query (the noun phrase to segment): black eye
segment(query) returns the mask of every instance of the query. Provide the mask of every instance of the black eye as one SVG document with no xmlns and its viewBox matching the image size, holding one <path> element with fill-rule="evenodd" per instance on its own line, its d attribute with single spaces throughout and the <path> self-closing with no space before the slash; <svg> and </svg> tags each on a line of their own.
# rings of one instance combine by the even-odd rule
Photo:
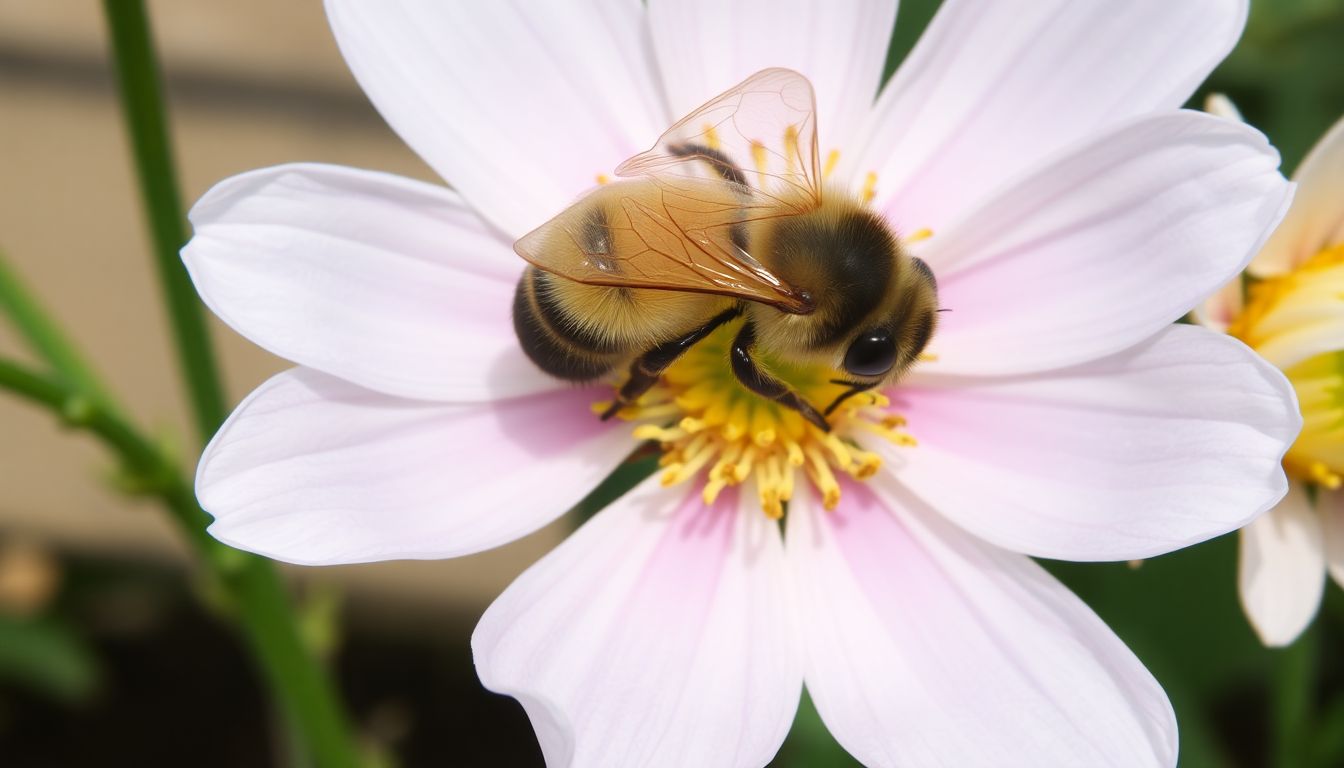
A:
<svg viewBox="0 0 1344 768">
<path fill-rule="evenodd" d="M 882 329 L 875 329 L 863 333 L 851 343 L 844 360 L 844 367 L 846 371 L 857 376 L 874 377 L 886 374 L 894 365 L 897 356 L 896 345 L 889 331 Z"/>
</svg>

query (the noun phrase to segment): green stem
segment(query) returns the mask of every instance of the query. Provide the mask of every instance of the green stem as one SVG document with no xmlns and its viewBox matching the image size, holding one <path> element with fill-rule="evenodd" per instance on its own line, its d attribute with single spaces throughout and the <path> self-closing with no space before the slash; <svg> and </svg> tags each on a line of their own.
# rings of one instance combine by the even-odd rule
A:
<svg viewBox="0 0 1344 768">
<path fill-rule="evenodd" d="M 1290 646 L 1276 653 L 1273 687 L 1273 708 L 1274 764 L 1284 766 L 1305 766 L 1310 749 L 1309 738 L 1313 731 L 1316 670 L 1319 641 L 1314 623 Z"/>
<path fill-rule="evenodd" d="M 190 395 L 197 428 L 203 440 L 208 440 L 223 422 L 227 411 L 203 308 L 178 254 L 188 239 L 177 186 L 162 91 L 149 24 L 143 0 L 104 0 L 123 106 L 133 150 L 144 207 L 148 216 L 155 258 L 178 358 Z"/>
<path fill-rule="evenodd" d="M 181 468 L 153 442 L 147 439 L 105 403 L 83 395 L 76 387 L 8 360 L 0 359 L 0 387 L 60 414 L 65 424 L 95 435 L 122 458 L 125 471 L 137 489 L 159 497 L 188 536 L 193 547 L 225 589 L 255 655 L 306 748 L 320 767 L 357 766 L 357 753 L 331 683 L 302 642 L 289 601 L 273 565 L 265 559 L 235 550 L 213 539 L 206 531 L 210 517 L 201 509 Z"/>
<path fill-rule="evenodd" d="M 42 310 L 13 268 L 9 265 L 4 253 L 0 251 L 0 311 L 5 313 L 31 348 L 71 385 L 106 403 L 110 400 L 103 391 L 97 378 L 64 337 L 53 320 Z"/>
</svg>

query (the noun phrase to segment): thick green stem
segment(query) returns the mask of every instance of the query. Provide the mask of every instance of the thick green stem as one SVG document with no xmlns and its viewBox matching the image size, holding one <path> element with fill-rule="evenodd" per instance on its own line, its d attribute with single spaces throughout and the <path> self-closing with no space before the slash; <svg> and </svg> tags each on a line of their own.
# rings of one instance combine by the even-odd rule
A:
<svg viewBox="0 0 1344 768">
<path fill-rule="evenodd" d="M 174 167 L 162 91 L 144 0 L 104 0 L 122 101 L 134 155 L 142 198 L 149 222 L 154 254 L 181 370 L 189 390 L 193 411 L 202 440 L 208 440 L 226 417 L 227 411 L 203 308 L 178 255 L 187 238 Z"/>
<path fill-rule="evenodd" d="M 1282 766 L 1301 766 L 1306 764 L 1311 748 L 1310 739 L 1313 729 L 1318 647 L 1317 629 L 1314 625 L 1307 628 L 1294 644 L 1276 653 L 1273 687 L 1273 726 L 1274 764 Z"/>
<path fill-rule="evenodd" d="M 127 477 L 139 491 L 158 496 L 182 528 L 212 576 L 220 581 L 256 657 L 308 752 L 320 767 L 357 766 L 357 753 L 332 685 L 301 640 L 289 600 L 270 561 L 233 549 L 215 540 L 205 531 L 210 518 L 199 506 L 181 468 L 157 445 L 143 436 L 105 403 L 86 396 L 63 380 L 43 375 L 11 361 L 0 359 L 0 388 L 57 412 L 68 426 L 95 434 L 122 459 Z"/>
</svg>

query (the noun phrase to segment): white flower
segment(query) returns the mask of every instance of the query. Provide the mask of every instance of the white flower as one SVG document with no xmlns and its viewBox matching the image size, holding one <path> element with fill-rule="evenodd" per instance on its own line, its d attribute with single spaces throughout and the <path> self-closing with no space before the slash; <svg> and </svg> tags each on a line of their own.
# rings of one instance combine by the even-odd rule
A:
<svg viewBox="0 0 1344 768">
<path fill-rule="evenodd" d="M 1344 584 L 1344 494 L 1340 490 L 1344 468 L 1344 122 L 1342 118 L 1322 137 L 1293 175 L 1299 190 L 1285 220 L 1247 268 L 1254 281 L 1246 290 L 1241 279 L 1234 280 L 1203 304 L 1199 317 L 1206 326 L 1235 335 L 1284 371 L 1297 392 L 1305 427 L 1285 457 L 1285 467 L 1295 482 L 1280 504 L 1242 530 L 1239 581 L 1242 604 L 1261 641 L 1272 647 L 1291 644 L 1317 614 L 1328 570 L 1337 583 Z M 1230 102 L 1223 98 L 1210 100 L 1209 111 L 1240 120 Z"/>
<path fill-rule="evenodd" d="M 589 408 L 611 390 L 566 388 L 535 372 L 516 345 L 509 318 L 513 285 L 523 267 L 509 243 L 560 210 L 694 106 L 763 67 L 795 68 L 815 84 L 822 155 L 902 233 L 934 232 L 913 246 L 937 273 L 945 314 L 929 363 L 889 395 L 920 445 L 865 444 L 889 465 L 865 483 L 836 458 L 843 495 L 831 513 L 803 482 L 790 501 L 784 535 L 749 496 L 729 487 L 708 507 L 692 483 L 670 491 L 651 480 L 612 505 L 518 579 L 486 613 L 472 641 L 482 682 L 524 703 L 550 765 L 762 766 L 773 756 L 791 724 L 804 680 L 838 742 L 867 765 L 1174 765 L 1176 724 L 1162 689 L 1101 621 L 1027 555 L 1086 560 L 1146 558 L 1237 528 L 1283 497 L 1281 460 L 1299 425 L 1285 378 L 1232 338 L 1171 323 L 1238 272 L 1279 219 L 1290 195 L 1275 153 L 1254 130 L 1177 108 L 1236 41 L 1246 17 L 1242 1 L 989 4 L 950 0 L 874 105 L 896 3 L 708 2 L 477 3 L 328 1 L 331 23 L 352 71 L 388 121 L 457 191 L 350 169 L 305 165 L 257 171 L 220 183 L 191 212 L 197 235 L 183 254 L 204 300 L 240 333 L 300 366 L 265 383 L 238 408 L 202 457 L 197 490 L 220 540 L 296 563 L 328 563 L 464 555 L 520 537 L 564 513 L 634 448 L 629 425 L 599 423 Z"/>
</svg>

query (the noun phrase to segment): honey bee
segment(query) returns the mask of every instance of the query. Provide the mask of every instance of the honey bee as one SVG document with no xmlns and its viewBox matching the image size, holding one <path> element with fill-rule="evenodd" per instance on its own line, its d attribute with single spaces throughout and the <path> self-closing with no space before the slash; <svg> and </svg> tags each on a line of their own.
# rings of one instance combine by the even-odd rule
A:
<svg viewBox="0 0 1344 768">
<path fill-rule="evenodd" d="M 728 321 L 745 318 L 729 350 L 731 370 L 746 389 L 796 411 L 824 432 L 830 429 L 826 418 L 847 397 L 896 380 L 918 357 L 935 331 L 938 316 L 936 283 L 929 267 L 906 251 L 886 221 L 844 190 L 822 188 L 816 139 L 814 95 L 808 79 L 789 69 L 766 69 L 705 104 L 665 132 L 652 149 L 627 160 L 615 170 L 620 180 L 598 186 L 569 208 L 515 243 L 515 251 L 530 263 L 519 282 L 513 308 L 515 329 L 524 352 L 543 370 L 562 379 L 588 382 L 625 366 L 629 374 L 604 420 L 646 392 L 678 357 Z M 820 410 L 756 361 L 761 349 L 777 360 L 820 363 L 843 373 L 844 393 Z"/>
</svg>

